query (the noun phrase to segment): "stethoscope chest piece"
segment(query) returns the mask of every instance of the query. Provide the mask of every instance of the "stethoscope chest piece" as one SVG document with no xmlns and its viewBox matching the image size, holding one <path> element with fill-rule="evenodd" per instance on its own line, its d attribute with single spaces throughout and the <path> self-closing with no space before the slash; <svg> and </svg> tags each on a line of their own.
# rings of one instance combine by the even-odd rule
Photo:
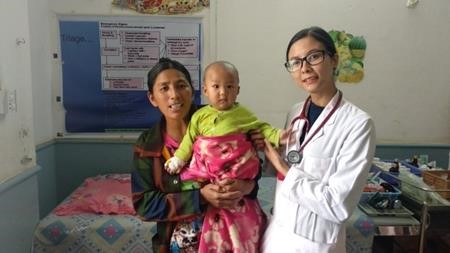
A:
<svg viewBox="0 0 450 253">
<path fill-rule="evenodd" d="M 287 161 L 291 164 L 296 164 L 300 163 L 302 159 L 302 155 L 299 151 L 293 150 L 292 150 L 288 152 L 287 157 Z"/>
<path fill-rule="evenodd" d="M 342 92 L 338 90 L 338 97 L 333 107 L 329 113 L 325 116 L 320 124 L 313 133 L 305 137 L 309 137 L 303 141 L 300 147 L 296 150 L 291 150 L 288 152 L 289 148 L 287 146 L 286 148 L 287 155 L 286 153 L 287 162 L 291 164 L 297 164 L 301 162 L 302 158 L 302 152 L 305 147 L 325 124 L 331 117 L 335 113 L 339 106 L 342 99 Z M 304 120 L 308 123 L 308 119 L 306 117 L 306 109 L 310 102 L 311 98 L 310 95 L 304 104 L 299 116 L 295 117 L 291 122 L 291 127 L 294 127 L 295 122 L 298 120 Z M 300 140 L 300 136 L 297 136 L 298 140 Z M 290 140 L 290 135 L 287 139 Z M 298 124 L 297 127 L 301 127 Z M 289 146 L 289 140 L 287 144 Z"/>
</svg>

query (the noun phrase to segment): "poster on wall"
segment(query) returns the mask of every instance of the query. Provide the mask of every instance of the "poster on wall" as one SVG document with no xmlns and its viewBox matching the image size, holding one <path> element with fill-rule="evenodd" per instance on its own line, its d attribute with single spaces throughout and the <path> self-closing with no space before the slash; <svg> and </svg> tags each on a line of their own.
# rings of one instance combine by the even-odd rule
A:
<svg viewBox="0 0 450 253">
<path fill-rule="evenodd" d="M 120 17 L 115 18 L 111 17 L 97 20 L 67 19 L 61 18 L 59 22 L 62 64 L 63 96 L 62 100 L 65 111 L 65 128 L 68 133 L 88 132 L 139 131 L 149 127 L 161 118 L 158 110 L 152 107 L 147 98 L 147 74 L 150 68 L 162 57 L 167 57 L 178 61 L 184 64 L 190 72 L 193 82 L 196 103 L 200 103 L 201 49 L 201 21 L 197 19 L 190 19 L 181 21 L 171 20 L 167 21 L 153 20 L 151 18 L 139 19 Z"/>
<path fill-rule="evenodd" d="M 339 64 L 337 70 L 336 69 L 337 80 L 343 83 L 359 83 L 363 79 L 364 75 L 364 62 L 365 51 L 367 46 L 366 41 L 363 36 L 354 36 L 353 34 L 342 31 L 332 30 L 328 32 L 332 38 L 335 44 L 337 52 L 339 56 Z"/>
<path fill-rule="evenodd" d="M 156 15 L 172 15 L 192 13 L 198 12 L 204 9 L 209 7 L 209 0 L 113 0 L 111 5 L 118 6 L 124 8 L 128 8 L 140 13 Z"/>
</svg>

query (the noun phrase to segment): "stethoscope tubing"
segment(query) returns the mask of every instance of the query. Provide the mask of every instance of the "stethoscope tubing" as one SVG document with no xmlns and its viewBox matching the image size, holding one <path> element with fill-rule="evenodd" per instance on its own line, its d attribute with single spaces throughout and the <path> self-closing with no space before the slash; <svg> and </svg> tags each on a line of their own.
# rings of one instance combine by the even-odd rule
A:
<svg viewBox="0 0 450 253">
<path fill-rule="evenodd" d="M 289 134 L 287 139 L 286 148 L 286 153 L 285 155 L 287 159 L 290 151 L 291 152 L 293 151 L 299 154 L 297 156 L 301 158 L 303 150 L 305 147 L 325 124 L 331 117 L 336 111 L 340 104 L 342 99 L 342 92 L 338 89 L 339 95 L 338 93 L 338 98 L 332 109 L 322 121 L 321 123 L 311 135 L 305 136 L 305 138 L 298 149 L 296 151 L 295 149 L 291 150 L 289 147 L 291 140 L 291 135 L 294 128 L 294 125 L 298 120 L 299 122 L 297 129 L 297 134 L 295 142 L 298 147 L 297 140 L 300 144 L 300 133 L 304 132 L 299 130 L 305 128 L 300 126 L 300 123 L 303 119 L 307 125 L 306 132 L 308 133 L 310 127 L 309 122 L 306 116 L 306 112 L 308 107 L 311 102 L 311 96 L 308 97 L 304 104 L 300 114 L 291 120 L 290 127 L 293 130 Z M 299 161 L 294 163 L 299 163 Z"/>
</svg>

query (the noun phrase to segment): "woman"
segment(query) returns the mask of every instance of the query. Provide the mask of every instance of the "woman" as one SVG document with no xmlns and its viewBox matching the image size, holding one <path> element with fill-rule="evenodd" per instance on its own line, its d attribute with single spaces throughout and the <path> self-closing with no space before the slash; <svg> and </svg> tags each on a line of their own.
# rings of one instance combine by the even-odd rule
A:
<svg viewBox="0 0 450 253">
<path fill-rule="evenodd" d="M 161 253 L 170 252 L 170 242 L 173 231 L 177 225 L 186 221 L 189 222 L 202 215 L 208 205 L 223 208 L 235 207 L 244 196 L 256 198 L 257 186 L 253 180 L 223 180 L 215 184 L 207 184 L 199 188 L 194 187 L 190 190 L 181 191 L 183 186 L 186 190 L 178 175 L 169 175 L 164 168 L 165 161 L 172 156 L 185 133 L 190 117 L 194 110 L 193 99 L 193 87 L 189 72 L 183 65 L 170 59 L 163 58 L 148 72 L 148 98 L 151 104 L 159 109 L 163 115 L 161 121 L 148 130 L 144 131 L 138 139 L 134 148 L 134 158 L 132 176 L 132 187 L 133 201 L 137 214 L 144 220 L 157 221 L 157 233 L 152 239 L 153 251 Z M 194 238 L 188 246 L 193 246 L 196 242 Z"/>
<path fill-rule="evenodd" d="M 338 64 L 338 57 L 333 41 L 326 31 L 318 27 L 312 27 L 300 31 L 294 35 L 287 47 L 285 67 L 299 87 L 309 93 L 307 100 L 293 106 L 288 114 L 286 126 L 293 128 L 290 137 L 281 155 L 270 145 L 266 142 L 265 155 L 279 173 L 273 215 L 263 240 L 263 252 L 345 252 L 345 220 L 349 218 L 357 204 L 368 174 L 374 154 L 375 146 L 375 133 L 373 122 L 369 115 L 342 97 L 342 92 L 337 89 L 335 83 L 335 71 Z"/>
</svg>

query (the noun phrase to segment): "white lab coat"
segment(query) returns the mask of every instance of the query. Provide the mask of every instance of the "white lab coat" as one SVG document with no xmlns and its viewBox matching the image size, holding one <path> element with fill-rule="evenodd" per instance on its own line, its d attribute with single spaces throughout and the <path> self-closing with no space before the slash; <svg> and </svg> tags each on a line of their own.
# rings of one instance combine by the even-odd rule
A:
<svg viewBox="0 0 450 253">
<path fill-rule="evenodd" d="M 367 178 L 375 150 L 375 131 L 373 122 L 369 115 L 354 105 L 342 98 L 340 105 L 336 111 L 305 147 L 301 163 L 292 165 L 284 180 L 279 182 L 276 193 L 274 207 L 274 212 L 263 240 L 263 253 L 282 252 L 345 252 L 345 227 L 344 223 L 351 215 L 358 202 Z M 333 108 L 338 98 L 337 93 L 324 109 L 306 136 L 305 141 L 316 130 L 323 120 Z M 294 140 L 286 147 L 287 151 L 299 148 L 299 139 L 305 120 L 300 120 L 293 124 L 293 134 Z M 299 115 L 303 107 L 303 102 L 293 106 L 288 116 L 287 127 L 293 118 Z"/>
</svg>

